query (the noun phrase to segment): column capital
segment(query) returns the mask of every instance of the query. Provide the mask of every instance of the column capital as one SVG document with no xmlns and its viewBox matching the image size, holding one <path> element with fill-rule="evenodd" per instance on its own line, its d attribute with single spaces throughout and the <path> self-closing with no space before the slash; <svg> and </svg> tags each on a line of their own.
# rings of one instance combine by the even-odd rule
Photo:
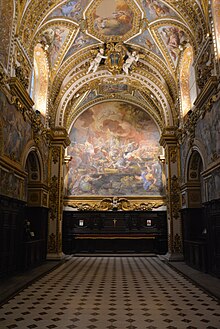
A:
<svg viewBox="0 0 220 329">
<path fill-rule="evenodd" d="M 70 140 L 67 132 L 65 128 L 60 126 L 58 127 L 51 128 L 50 132 L 49 133 L 51 139 L 51 143 L 54 144 L 58 144 L 64 146 L 66 148 L 69 144 L 70 146 Z"/>
<path fill-rule="evenodd" d="M 174 145 L 178 144 L 177 132 L 178 128 L 176 127 L 165 127 L 162 132 L 161 136 L 160 141 L 159 140 L 161 146 L 166 147 L 168 145 Z"/>
</svg>

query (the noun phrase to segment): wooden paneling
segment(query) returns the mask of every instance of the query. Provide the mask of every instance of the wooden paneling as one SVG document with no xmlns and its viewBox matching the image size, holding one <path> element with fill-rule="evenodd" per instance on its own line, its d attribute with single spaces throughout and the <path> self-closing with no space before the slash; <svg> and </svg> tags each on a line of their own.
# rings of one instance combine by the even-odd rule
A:
<svg viewBox="0 0 220 329">
<path fill-rule="evenodd" d="M 155 212 L 129 211 L 125 212 L 121 211 L 108 211 L 92 212 L 88 211 L 80 212 L 69 212 L 64 212 L 63 225 L 63 251 L 67 254 L 78 252 L 151 252 L 163 254 L 167 252 L 167 229 L 166 212 Z"/>
</svg>

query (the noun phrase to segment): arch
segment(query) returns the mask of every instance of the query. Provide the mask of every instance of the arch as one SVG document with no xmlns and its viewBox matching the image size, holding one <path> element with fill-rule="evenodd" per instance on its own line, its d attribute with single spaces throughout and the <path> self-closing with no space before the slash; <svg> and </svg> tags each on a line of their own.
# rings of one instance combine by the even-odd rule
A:
<svg viewBox="0 0 220 329">
<path fill-rule="evenodd" d="M 43 181 L 44 173 L 43 162 L 41 152 L 35 147 L 33 142 L 29 142 L 25 149 L 23 153 L 22 166 L 25 170 L 26 171 L 28 172 L 28 168 L 34 175 L 32 180 L 29 176 L 31 182 L 41 182 Z M 31 156 L 32 159 L 33 157 L 33 165 L 35 165 L 35 169 L 34 169 L 29 162 L 29 167 L 27 167 L 27 166 Z M 34 178 L 35 176 L 35 180 Z"/>
<path fill-rule="evenodd" d="M 163 128 L 161 120 L 162 119 L 158 117 L 155 112 L 150 109 L 148 109 L 136 100 L 123 98 L 124 97 L 117 97 L 113 98 L 107 97 L 103 97 L 94 101 L 89 102 L 84 106 L 80 106 L 73 114 L 72 112 L 69 120 L 68 120 L 66 125 L 68 129 L 68 133 L 69 132 L 74 124 L 74 123 L 81 114 L 93 106 L 103 103 L 108 102 L 118 102 L 125 103 L 139 107 L 141 109 L 148 114 L 157 126 L 158 129 L 160 133 L 162 132 Z"/>
<path fill-rule="evenodd" d="M 216 45 L 216 49 L 218 56 L 219 60 L 220 58 L 220 22 L 219 18 L 220 14 L 220 0 L 213 0 L 212 3 L 212 12 L 214 23 L 215 41 Z"/>
<path fill-rule="evenodd" d="M 185 186 L 185 190 L 187 198 L 187 207 L 190 208 L 200 208 L 202 204 L 205 200 L 205 191 L 203 178 L 201 173 L 204 169 L 204 161 L 201 153 L 198 147 L 197 146 L 193 146 L 188 155 L 186 163 L 185 180 L 186 184 Z"/>
<path fill-rule="evenodd" d="M 193 152 L 197 152 L 198 153 L 200 157 L 202 162 L 202 166 L 203 170 L 207 167 L 207 160 L 206 162 L 207 157 L 204 146 L 203 146 L 201 142 L 195 139 L 194 142 L 194 144 L 190 150 L 189 148 L 188 154 L 187 152 L 186 159 L 184 169 L 184 181 L 187 182 L 188 182 L 189 178 L 189 173 L 190 163 Z"/>
</svg>

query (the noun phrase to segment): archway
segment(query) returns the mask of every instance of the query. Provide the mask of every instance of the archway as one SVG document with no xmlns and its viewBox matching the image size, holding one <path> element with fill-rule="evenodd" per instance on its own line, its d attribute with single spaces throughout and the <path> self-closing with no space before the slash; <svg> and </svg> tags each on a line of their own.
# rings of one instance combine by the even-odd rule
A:
<svg viewBox="0 0 220 329">
<path fill-rule="evenodd" d="M 40 155 L 36 149 L 32 149 L 29 153 L 26 160 L 25 170 L 27 174 L 26 178 L 25 187 L 25 192 L 27 200 L 27 205 L 25 211 L 25 217 L 23 223 L 24 227 L 23 236 L 23 249 L 22 253 L 23 263 L 23 267 L 26 269 L 33 267 L 40 264 L 46 259 L 47 245 L 48 217 L 48 209 L 46 206 L 47 203 L 45 199 L 46 193 L 45 187 L 42 183 L 42 165 Z"/>
<path fill-rule="evenodd" d="M 158 208 L 165 205 L 164 169 L 162 163 L 158 160 L 163 150 L 159 143 L 160 137 L 160 132 L 155 122 L 148 113 L 139 107 L 131 103 L 113 100 L 97 103 L 90 107 L 79 116 L 73 125 L 69 133 L 71 143 L 67 149 L 67 157 L 69 161 L 65 183 L 65 202 L 66 208 L 64 212 L 63 229 L 63 236 L 64 252 L 68 253 L 86 251 L 103 252 L 139 252 L 143 251 L 165 253 L 167 248 L 166 213 L 164 206 L 159 212 Z"/>
<path fill-rule="evenodd" d="M 206 248 L 207 240 L 207 230 L 205 222 L 205 218 L 203 209 L 202 204 L 204 201 L 204 186 L 203 179 L 201 174 L 203 170 L 203 161 L 201 155 L 197 149 L 193 149 L 189 157 L 187 162 L 186 175 L 186 183 L 182 188 L 182 219 L 183 227 L 184 249 L 184 257 L 187 264 L 199 270 L 206 271 L 207 269 L 207 252 Z"/>
</svg>

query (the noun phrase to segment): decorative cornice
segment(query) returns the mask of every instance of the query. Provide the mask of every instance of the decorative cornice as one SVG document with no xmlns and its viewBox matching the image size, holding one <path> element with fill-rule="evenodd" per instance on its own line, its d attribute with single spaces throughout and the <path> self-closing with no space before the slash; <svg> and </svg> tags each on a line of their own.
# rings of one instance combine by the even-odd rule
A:
<svg viewBox="0 0 220 329">
<path fill-rule="evenodd" d="M 119 210 L 128 211 L 148 211 L 165 205 L 165 199 L 161 197 L 156 199 L 150 198 L 148 199 L 146 198 L 142 200 L 141 199 L 137 200 L 133 199 L 134 200 L 124 197 L 108 197 L 98 200 L 82 200 L 72 199 L 68 198 L 64 199 L 64 206 L 72 207 L 76 210 L 81 211 L 121 211 Z"/>
</svg>

